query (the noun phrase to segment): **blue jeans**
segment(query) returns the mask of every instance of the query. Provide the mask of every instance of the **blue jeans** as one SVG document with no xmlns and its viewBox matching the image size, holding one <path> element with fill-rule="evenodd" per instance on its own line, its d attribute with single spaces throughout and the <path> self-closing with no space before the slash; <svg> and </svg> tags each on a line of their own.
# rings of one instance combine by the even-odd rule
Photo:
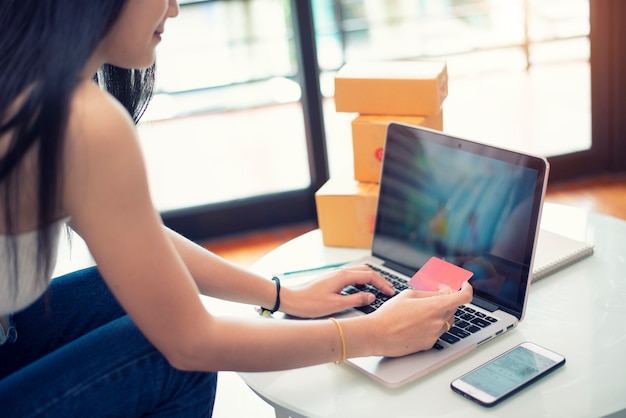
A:
<svg viewBox="0 0 626 418">
<path fill-rule="evenodd" d="M 15 417 L 47 416 L 56 417 L 135 417 L 142 416 L 175 417 L 211 417 L 217 382 L 217 373 L 184 372 L 173 368 L 161 354 L 149 343 L 113 297 L 96 268 L 92 267 L 54 279 L 46 293 L 36 303 L 13 316 L 17 332 L 17 341 L 0 346 L 0 416 Z"/>
</svg>

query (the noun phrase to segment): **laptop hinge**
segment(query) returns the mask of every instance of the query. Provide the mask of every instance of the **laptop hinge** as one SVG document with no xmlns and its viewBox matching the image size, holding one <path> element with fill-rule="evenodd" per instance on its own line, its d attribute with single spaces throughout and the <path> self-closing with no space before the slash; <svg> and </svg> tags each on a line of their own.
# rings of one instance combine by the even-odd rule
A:
<svg viewBox="0 0 626 418">
<path fill-rule="evenodd" d="M 474 296 L 472 301 L 472 305 L 473 304 L 482 308 L 490 312 L 494 312 L 499 309 L 499 306 L 489 302 L 477 296 Z"/>
</svg>

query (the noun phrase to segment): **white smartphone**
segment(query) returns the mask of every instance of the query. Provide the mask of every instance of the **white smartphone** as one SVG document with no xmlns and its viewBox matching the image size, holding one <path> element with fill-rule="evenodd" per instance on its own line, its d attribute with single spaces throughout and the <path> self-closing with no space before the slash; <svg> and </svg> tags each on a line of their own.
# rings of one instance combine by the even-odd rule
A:
<svg viewBox="0 0 626 418">
<path fill-rule="evenodd" d="M 451 389 L 483 406 L 491 407 L 556 369 L 565 364 L 565 358 L 559 354 L 530 342 L 524 342 L 451 382 Z"/>
</svg>

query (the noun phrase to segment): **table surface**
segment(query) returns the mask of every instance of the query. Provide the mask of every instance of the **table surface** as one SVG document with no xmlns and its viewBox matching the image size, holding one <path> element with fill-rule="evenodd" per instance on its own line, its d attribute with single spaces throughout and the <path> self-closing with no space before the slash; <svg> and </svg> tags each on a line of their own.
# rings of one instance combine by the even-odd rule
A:
<svg viewBox="0 0 626 418">
<path fill-rule="evenodd" d="M 254 373 L 239 373 L 243 380 L 259 395 L 277 409 L 277 415 L 316 417 L 380 416 L 389 417 L 430 416 L 462 417 L 487 415 L 513 417 L 565 416 L 572 417 L 604 416 L 618 412 L 626 413 L 626 295 L 626 221 L 562 205 L 545 204 L 541 227 L 595 245 L 594 255 L 533 284 L 526 316 L 517 328 L 482 346 L 460 359 L 416 381 L 398 389 L 388 389 L 346 365 L 328 364 L 280 372 Z M 451 391 L 448 384 L 455 378 L 523 341 L 532 341 L 562 354 L 568 359 L 565 366 L 493 408 L 483 408 Z M 281 246 L 258 261 L 253 267 L 258 272 L 267 276 L 279 273 L 352 260 L 366 254 L 366 249 L 324 247 L 320 231 L 316 229 Z"/>
</svg>

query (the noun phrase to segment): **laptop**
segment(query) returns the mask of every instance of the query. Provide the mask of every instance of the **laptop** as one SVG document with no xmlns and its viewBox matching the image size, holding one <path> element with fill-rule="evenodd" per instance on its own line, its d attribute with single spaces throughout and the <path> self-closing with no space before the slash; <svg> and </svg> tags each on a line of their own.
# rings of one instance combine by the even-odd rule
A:
<svg viewBox="0 0 626 418">
<path fill-rule="evenodd" d="M 349 359 L 346 363 L 388 387 L 399 387 L 431 372 L 517 326 L 524 317 L 530 288 L 532 267 L 549 168 L 547 159 L 459 138 L 424 128 L 393 122 L 388 125 L 380 182 L 380 187 L 371 254 L 350 264 L 367 264 L 399 284 L 400 290 L 431 257 L 437 257 L 473 273 L 470 282 L 474 289 L 473 301 L 457 310 L 455 323 L 430 350 L 398 358 L 368 357 Z M 377 307 L 373 306 L 351 309 L 334 317 L 364 315 Z M 365 288 L 345 288 L 344 293 L 362 290 L 377 291 Z"/>
</svg>

